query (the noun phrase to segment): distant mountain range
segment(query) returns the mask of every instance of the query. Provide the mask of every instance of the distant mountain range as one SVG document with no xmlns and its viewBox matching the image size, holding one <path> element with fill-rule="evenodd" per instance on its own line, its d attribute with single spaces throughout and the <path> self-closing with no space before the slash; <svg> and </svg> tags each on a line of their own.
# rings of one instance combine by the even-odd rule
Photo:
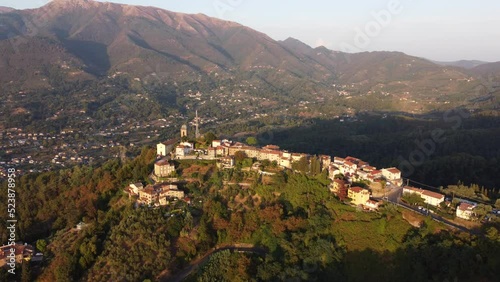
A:
<svg viewBox="0 0 500 282">
<path fill-rule="evenodd" d="M 118 74 L 126 74 L 132 79 L 136 78 L 146 85 L 148 81 L 183 82 L 195 83 L 206 78 L 216 85 L 219 80 L 229 80 L 236 84 L 249 80 L 256 86 L 264 86 L 278 93 L 306 99 L 314 95 L 341 96 L 346 93 L 352 96 L 379 93 L 390 96 L 397 101 L 436 101 L 453 100 L 462 101 L 464 96 L 475 96 L 474 90 L 480 83 L 481 77 L 500 76 L 500 63 L 487 63 L 476 61 L 464 61 L 449 63 L 438 63 L 396 52 L 370 52 L 351 54 L 333 51 L 323 47 L 313 48 L 293 38 L 282 41 L 276 41 L 262 33 L 236 23 L 212 18 L 202 14 L 190 14 L 176 13 L 157 8 L 97 2 L 89 0 L 55 0 L 40 8 L 25 10 L 0 9 L 0 83 L 6 91 L 51 88 L 55 80 L 73 81 L 102 79 Z M 411 110 L 427 110 L 417 106 Z M 411 108 L 409 103 L 403 110 Z"/>
<path fill-rule="evenodd" d="M 461 60 L 459 61 L 450 62 L 446 62 L 432 61 L 435 63 L 444 66 L 453 66 L 468 69 L 473 69 L 479 66 L 486 64 L 488 64 L 488 62 L 481 61 L 475 60 Z"/>
</svg>

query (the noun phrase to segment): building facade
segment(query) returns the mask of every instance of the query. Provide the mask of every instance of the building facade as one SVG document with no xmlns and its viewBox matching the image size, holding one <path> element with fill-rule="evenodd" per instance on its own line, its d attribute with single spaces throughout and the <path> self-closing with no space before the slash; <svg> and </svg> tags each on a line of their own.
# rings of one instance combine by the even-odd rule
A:
<svg viewBox="0 0 500 282">
<path fill-rule="evenodd" d="M 168 177 L 172 175 L 175 171 L 175 165 L 171 163 L 167 160 L 166 159 L 162 159 L 162 160 L 155 162 L 154 167 L 154 174 L 159 177 Z"/>
<path fill-rule="evenodd" d="M 360 187 L 353 187 L 348 189 L 348 197 L 352 200 L 351 203 L 357 206 L 360 205 L 365 205 L 365 204 L 370 198 L 370 192 L 366 189 L 364 189 Z"/>
</svg>

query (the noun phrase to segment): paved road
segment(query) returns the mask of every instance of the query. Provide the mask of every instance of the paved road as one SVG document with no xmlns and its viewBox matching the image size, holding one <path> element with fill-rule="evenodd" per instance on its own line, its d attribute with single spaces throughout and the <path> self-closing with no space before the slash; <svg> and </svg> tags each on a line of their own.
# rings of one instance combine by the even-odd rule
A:
<svg viewBox="0 0 500 282">
<path fill-rule="evenodd" d="M 255 253 L 260 255 L 264 255 L 268 251 L 262 248 L 244 244 L 236 244 L 234 245 L 226 246 L 213 249 L 208 252 L 202 257 L 195 260 L 191 262 L 189 266 L 188 266 L 178 273 L 172 276 L 166 274 L 168 271 L 163 271 L 158 278 L 158 281 L 163 282 L 181 282 L 186 278 L 194 271 L 195 271 L 209 259 L 211 255 L 225 250 L 229 250 L 239 252 Z"/>
<path fill-rule="evenodd" d="M 391 189 L 387 195 L 387 200 L 391 202 L 395 203 L 399 202 L 399 200 L 402 195 L 402 193 L 403 187 L 401 187 L 393 185 L 389 185 L 390 189 Z"/>
<path fill-rule="evenodd" d="M 400 206 L 413 211 L 421 214 L 425 216 L 430 216 L 433 220 L 444 224 L 450 227 L 458 229 L 464 232 L 467 232 L 473 234 L 477 234 L 471 230 L 464 227 L 446 219 L 439 215 L 427 212 L 427 211 L 420 210 L 417 208 L 413 206 L 408 205 L 404 203 L 400 202 L 401 203 L 396 203 Z"/>
<path fill-rule="evenodd" d="M 450 227 L 455 228 L 468 233 L 475 234 L 473 231 L 446 219 L 436 214 L 430 213 L 420 210 L 414 206 L 408 205 L 400 201 L 402 194 L 403 187 L 396 186 L 392 185 L 390 191 L 387 195 L 386 201 L 396 204 L 404 208 L 426 216 L 430 215 L 433 220 L 440 222 Z"/>
</svg>

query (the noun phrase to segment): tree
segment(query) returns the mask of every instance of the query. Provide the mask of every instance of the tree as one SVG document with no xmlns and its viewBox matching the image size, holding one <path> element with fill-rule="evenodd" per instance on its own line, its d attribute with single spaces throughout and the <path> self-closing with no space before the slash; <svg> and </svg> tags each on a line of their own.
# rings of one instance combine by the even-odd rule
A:
<svg viewBox="0 0 500 282">
<path fill-rule="evenodd" d="M 236 151 L 234 157 L 235 157 L 235 161 L 239 163 L 241 163 L 246 157 L 247 159 L 247 154 L 243 151 Z"/>
<path fill-rule="evenodd" d="M 316 175 L 320 173 L 321 171 L 321 165 L 319 157 L 313 156 L 310 161 L 310 171 L 312 175 Z"/>
<path fill-rule="evenodd" d="M 208 144 L 212 144 L 212 141 L 217 139 L 217 137 L 214 133 L 210 132 L 208 132 L 204 135 L 206 143 Z"/>
<path fill-rule="evenodd" d="M 487 216 L 485 215 L 487 215 L 492 211 L 492 207 L 489 205 L 479 204 L 474 210 L 474 212 L 477 216 L 479 220 L 481 220 Z"/>
<path fill-rule="evenodd" d="M 305 173 L 309 171 L 309 162 L 307 158 L 305 157 L 303 157 L 297 162 L 292 163 L 292 168 L 295 170 L 297 170 L 303 173 Z"/>
<path fill-rule="evenodd" d="M 45 239 L 41 239 L 36 241 L 36 247 L 40 252 L 44 253 L 46 251 L 47 241 Z"/>
<path fill-rule="evenodd" d="M 249 158 L 245 158 L 242 163 L 242 167 L 251 167 L 253 163 L 253 159 Z"/>
<path fill-rule="evenodd" d="M 346 180 L 346 179 L 344 175 L 345 174 L 340 173 L 338 175 L 337 173 L 334 177 L 334 179 L 337 179 Z"/>
<path fill-rule="evenodd" d="M 249 136 L 246 140 L 246 143 L 251 146 L 255 146 L 258 145 L 258 141 L 255 137 L 251 136 L 250 138 Z"/>
<path fill-rule="evenodd" d="M 419 194 L 415 193 L 409 193 L 407 192 L 403 194 L 402 199 L 411 205 L 425 204 L 425 201 Z"/>
<path fill-rule="evenodd" d="M 500 209 L 500 199 L 497 199 L 495 203 L 495 207 L 498 209 Z"/>
</svg>

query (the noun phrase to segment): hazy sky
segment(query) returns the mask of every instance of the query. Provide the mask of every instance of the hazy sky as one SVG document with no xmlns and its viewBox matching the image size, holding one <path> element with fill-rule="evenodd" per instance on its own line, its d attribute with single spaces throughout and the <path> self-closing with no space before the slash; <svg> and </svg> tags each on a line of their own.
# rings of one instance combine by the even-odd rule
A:
<svg viewBox="0 0 500 282">
<path fill-rule="evenodd" d="M 113 0 L 112 2 L 160 7 L 169 10 L 190 13 L 203 13 L 210 16 L 238 22 L 265 33 L 275 39 L 282 40 L 288 37 L 294 37 L 314 47 L 322 45 L 334 50 L 357 51 L 375 51 L 379 50 L 400 51 L 413 55 L 441 61 L 451 61 L 463 59 L 475 59 L 487 61 L 500 61 L 500 1 L 494 0 L 471 1 L 467 0 L 359 0 L 355 1 L 321 0 L 266 0 L 193 0 L 189 1 L 169 0 Z M 47 0 L 2 0 L 0 5 L 21 9 L 38 7 L 50 1 Z"/>
</svg>

